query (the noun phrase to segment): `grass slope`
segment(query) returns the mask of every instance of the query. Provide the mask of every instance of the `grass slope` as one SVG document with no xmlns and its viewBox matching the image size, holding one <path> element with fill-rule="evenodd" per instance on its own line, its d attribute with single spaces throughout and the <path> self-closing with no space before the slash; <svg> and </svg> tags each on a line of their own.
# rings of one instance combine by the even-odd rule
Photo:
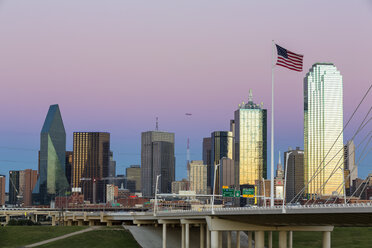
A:
<svg viewBox="0 0 372 248">
<path fill-rule="evenodd" d="M 6 226 L 4 227 L 0 227 L 0 247 L 3 248 L 14 247 L 18 247 L 35 243 L 41 241 L 60 236 L 66 234 L 84 229 L 85 227 L 72 226 L 68 227 L 36 226 Z"/>
</svg>

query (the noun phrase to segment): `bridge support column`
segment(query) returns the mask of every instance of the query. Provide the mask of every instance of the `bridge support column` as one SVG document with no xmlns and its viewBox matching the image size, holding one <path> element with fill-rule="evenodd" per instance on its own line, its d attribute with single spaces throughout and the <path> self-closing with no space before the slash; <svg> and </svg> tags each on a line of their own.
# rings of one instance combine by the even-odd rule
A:
<svg viewBox="0 0 372 248">
<path fill-rule="evenodd" d="M 206 248 L 211 248 L 211 233 L 208 227 L 208 225 L 206 225 L 206 236 L 207 234 L 206 241 Z"/>
<path fill-rule="evenodd" d="M 264 231 L 255 231 L 255 248 L 264 248 L 265 235 Z"/>
<path fill-rule="evenodd" d="M 329 231 L 324 231 L 323 234 L 323 240 L 322 244 L 323 243 L 322 247 L 325 248 L 331 248 L 331 232 Z"/>
<path fill-rule="evenodd" d="M 72 220 L 68 220 L 67 222 L 67 226 L 72 226 Z"/>
<path fill-rule="evenodd" d="M 288 244 L 289 248 L 293 248 L 293 231 L 289 231 L 289 235 L 288 240 L 289 246 Z"/>
<path fill-rule="evenodd" d="M 279 234 L 279 248 L 287 248 L 287 231 L 280 231 Z"/>
<path fill-rule="evenodd" d="M 187 223 L 185 225 L 186 230 L 185 231 L 185 244 L 186 248 L 190 248 L 190 225 L 191 224 Z"/>
<path fill-rule="evenodd" d="M 182 235 L 181 240 L 181 247 L 184 248 L 185 248 L 185 224 L 181 224 L 182 231 L 181 234 L 182 232 L 181 237 Z"/>
<path fill-rule="evenodd" d="M 5 216 L 6 223 L 7 225 L 10 220 L 10 215 L 6 214 L 8 215 Z"/>
<path fill-rule="evenodd" d="M 219 248 L 219 231 L 211 231 L 211 248 Z"/>
<path fill-rule="evenodd" d="M 108 226 L 112 226 L 112 221 L 107 221 L 106 224 Z"/>
<path fill-rule="evenodd" d="M 56 226 L 56 216 L 54 215 L 52 215 L 52 226 Z"/>
<path fill-rule="evenodd" d="M 204 248 L 205 244 L 205 229 L 204 224 L 200 224 L 200 248 Z"/>
<path fill-rule="evenodd" d="M 227 248 L 231 248 L 232 239 L 231 236 L 231 231 L 227 231 Z"/>
<path fill-rule="evenodd" d="M 236 231 L 236 248 L 240 248 L 240 231 Z"/>
<path fill-rule="evenodd" d="M 166 231 L 167 233 L 167 227 L 165 222 L 163 225 L 162 240 L 162 247 L 165 248 L 166 248 L 167 240 Z"/>
<path fill-rule="evenodd" d="M 249 231 L 248 234 L 248 248 L 252 248 L 253 236 L 251 231 Z"/>
<path fill-rule="evenodd" d="M 83 220 L 78 220 L 78 226 L 83 226 Z"/>
<path fill-rule="evenodd" d="M 219 231 L 218 240 L 219 238 L 219 244 L 218 242 L 219 246 L 217 247 L 222 248 L 222 246 L 223 238 L 222 240 L 223 231 Z"/>
<path fill-rule="evenodd" d="M 268 248 L 272 248 L 273 233 L 271 230 L 269 233 L 268 231 Z"/>
<path fill-rule="evenodd" d="M 94 220 L 89 220 L 89 226 L 94 226 Z"/>
</svg>

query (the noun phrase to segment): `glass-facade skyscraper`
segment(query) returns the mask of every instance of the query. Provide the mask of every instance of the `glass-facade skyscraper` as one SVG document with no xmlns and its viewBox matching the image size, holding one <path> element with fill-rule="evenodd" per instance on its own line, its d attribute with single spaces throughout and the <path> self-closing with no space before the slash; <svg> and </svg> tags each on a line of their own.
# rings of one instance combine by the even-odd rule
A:
<svg viewBox="0 0 372 248">
<path fill-rule="evenodd" d="M 343 155 L 343 85 L 342 76 L 335 66 L 331 63 L 316 63 L 312 67 L 304 79 L 304 171 L 305 177 L 306 193 L 311 197 L 322 195 L 330 195 L 336 191 L 340 194 L 343 194 L 343 183 L 344 169 L 343 164 L 344 160 Z"/>
<path fill-rule="evenodd" d="M 65 163 L 66 139 L 66 135 L 64 126 L 59 108 L 57 104 L 55 105 L 51 105 L 48 112 L 43 126 L 41 131 L 40 148 L 39 177 L 32 193 L 32 200 L 34 205 L 49 205 L 55 196 L 66 194 L 64 193 L 70 189 L 65 174 Z"/>
<path fill-rule="evenodd" d="M 242 185 L 244 184 L 255 185 L 256 181 L 267 177 L 267 110 L 262 108 L 262 104 L 255 104 L 252 99 L 252 95 L 251 92 L 248 102 L 240 104 L 238 110 L 235 111 L 235 136 L 234 134 L 235 141 L 235 148 L 234 150 L 235 154 L 234 159 L 239 167 L 239 184 Z"/>
</svg>

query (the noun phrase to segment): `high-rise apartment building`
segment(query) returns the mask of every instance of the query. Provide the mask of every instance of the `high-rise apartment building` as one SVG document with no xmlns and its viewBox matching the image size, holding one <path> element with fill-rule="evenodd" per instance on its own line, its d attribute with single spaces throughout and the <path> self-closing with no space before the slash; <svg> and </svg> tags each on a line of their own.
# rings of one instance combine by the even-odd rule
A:
<svg viewBox="0 0 372 248">
<path fill-rule="evenodd" d="M 347 143 L 344 147 L 344 168 L 347 172 L 348 170 L 347 177 L 345 177 L 345 180 L 347 180 L 346 184 L 347 184 L 350 186 L 352 186 L 352 182 L 357 178 L 358 178 L 358 169 L 355 163 L 355 147 L 353 139 L 347 142 Z"/>
<path fill-rule="evenodd" d="M 212 141 L 210 137 L 205 137 L 207 138 L 203 138 L 203 165 L 204 163 L 207 167 L 207 191 L 209 195 L 211 192 L 211 184 L 212 184 L 210 176 L 211 172 L 211 157 Z"/>
<path fill-rule="evenodd" d="M 175 167 L 174 140 L 175 136 L 174 133 L 155 131 L 149 131 L 147 132 L 143 132 L 141 138 L 141 182 L 143 196 L 150 197 L 155 196 L 155 186 L 158 174 L 160 175 L 158 189 L 160 193 L 171 193 L 172 182 L 175 180 Z"/>
<path fill-rule="evenodd" d="M 57 104 L 55 105 L 51 105 L 48 112 L 41 132 L 40 147 L 40 152 L 39 175 L 38 180 L 32 194 L 32 200 L 34 205 L 49 205 L 55 196 L 59 195 L 67 191 L 69 187 L 65 174 L 65 167 L 66 135 L 64 126 L 59 108 Z"/>
<path fill-rule="evenodd" d="M 299 193 L 295 200 L 302 199 L 303 193 L 301 193 L 304 187 L 304 151 L 297 147 L 294 151 L 290 147 L 284 154 L 284 168 L 288 168 L 287 169 L 286 198 L 287 202 L 290 202 Z"/>
<path fill-rule="evenodd" d="M 207 194 L 207 165 L 204 164 L 202 160 L 198 160 L 196 161 L 194 160 L 190 162 L 190 190 L 196 192 L 196 194 Z"/>
<path fill-rule="evenodd" d="M 132 165 L 128 168 L 126 168 L 126 173 L 127 187 L 130 191 L 131 192 L 141 192 L 141 169 L 140 165 Z"/>
<path fill-rule="evenodd" d="M 239 167 L 239 177 L 240 185 L 247 184 L 254 185 L 257 180 L 259 181 L 267 177 L 267 110 L 263 108 L 263 104 L 254 104 L 251 90 L 250 92 L 248 103 L 244 103 L 240 104 L 238 110 L 235 111 L 235 136 L 234 134 L 235 142 L 235 157 L 234 155 L 235 162 Z"/>
<path fill-rule="evenodd" d="M 212 148 L 211 151 L 211 163 L 212 167 L 211 168 L 209 177 L 211 178 L 211 188 L 213 191 L 214 187 L 214 183 L 216 184 L 216 189 L 215 193 L 219 193 L 220 177 L 220 171 L 222 167 L 220 164 L 220 160 L 224 157 L 232 159 L 233 157 L 233 136 L 232 132 L 228 131 L 216 131 L 211 133 Z M 214 175 L 216 172 L 216 180 L 214 181 Z M 219 166 L 216 171 L 215 173 L 215 166 Z"/>
<path fill-rule="evenodd" d="M 5 204 L 5 189 L 6 179 L 5 175 L 0 175 L 0 206 L 4 206 Z"/>
<path fill-rule="evenodd" d="M 94 203 L 101 202 L 105 202 L 105 186 L 107 182 L 109 163 L 110 141 L 110 133 L 104 132 L 74 132 L 73 137 L 73 163 L 72 178 L 73 188 L 77 189 L 81 189 L 84 195 L 84 199 Z"/>
<path fill-rule="evenodd" d="M 343 83 L 341 74 L 333 64 L 329 63 L 316 63 L 312 67 L 304 79 L 304 167 L 306 191 L 309 198 L 317 197 L 322 195 L 343 194 L 344 161 L 342 152 L 343 148 Z"/>
</svg>

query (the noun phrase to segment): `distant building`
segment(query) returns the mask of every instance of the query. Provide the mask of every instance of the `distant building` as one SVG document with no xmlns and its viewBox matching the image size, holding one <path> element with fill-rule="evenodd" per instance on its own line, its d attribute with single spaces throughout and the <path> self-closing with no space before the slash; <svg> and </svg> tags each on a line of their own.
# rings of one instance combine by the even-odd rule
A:
<svg viewBox="0 0 372 248">
<path fill-rule="evenodd" d="M 358 177 L 358 169 L 355 163 L 355 147 L 354 142 L 353 140 L 349 140 L 345 146 L 344 144 L 344 169 L 349 171 L 348 175 L 349 176 L 344 179 L 348 181 L 345 183 L 351 186 L 352 186 L 352 182 Z"/>
<path fill-rule="evenodd" d="M 114 184 L 113 178 L 116 177 L 116 162 L 113 157 L 113 153 L 111 150 L 109 153 L 109 158 L 108 175 L 109 179 L 107 180 L 109 184 Z"/>
<path fill-rule="evenodd" d="M 126 168 L 126 171 L 127 187 L 132 193 L 137 192 L 141 192 L 141 169 L 140 165 L 132 165 L 128 168 Z"/>
<path fill-rule="evenodd" d="M 306 194 L 311 198 L 316 198 L 323 195 L 327 196 L 334 195 L 335 191 L 338 195 L 343 195 L 344 170 L 342 148 L 343 150 L 343 85 L 342 76 L 333 63 L 315 63 L 306 75 L 304 80 L 304 159 Z"/>
<path fill-rule="evenodd" d="M 72 169 L 73 185 L 73 189 L 82 189 L 82 193 L 84 194 L 84 199 L 94 203 L 105 202 L 105 188 L 107 183 L 106 179 L 108 175 L 110 143 L 110 133 L 104 132 L 74 132 L 73 147 L 73 171 Z"/>
<path fill-rule="evenodd" d="M 197 160 L 197 161 L 194 160 L 190 162 L 190 190 L 196 192 L 196 194 L 207 194 L 207 165 L 206 165 L 201 161 Z"/>
<path fill-rule="evenodd" d="M 50 203 L 56 196 L 69 190 L 69 186 L 65 174 L 65 164 L 66 156 L 65 158 L 66 144 L 66 134 L 59 107 L 56 103 L 56 105 L 51 105 L 47 114 L 40 136 L 40 152 L 39 175 L 37 183 L 32 192 L 32 200 L 34 205 L 50 205 Z"/>
<path fill-rule="evenodd" d="M 212 141 L 210 137 L 205 137 L 207 138 L 203 138 L 203 165 L 204 163 L 207 167 L 207 193 L 210 194 L 211 192 L 211 183 L 212 185 L 210 174 L 211 176 L 211 157 Z"/>
<path fill-rule="evenodd" d="M 299 149 L 301 148 L 297 146 L 295 151 L 290 148 L 284 154 L 285 163 L 284 165 L 287 169 L 286 197 L 287 202 L 289 202 L 298 194 L 300 195 L 294 200 L 302 199 L 303 194 L 299 193 L 303 190 L 304 186 L 304 151 Z M 288 155 L 288 161 L 286 160 Z"/>
<path fill-rule="evenodd" d="M 6 179 L 5 175 L 0 175 L 0 206 L 4 206 L 5 204 L 5 196 L 6 198 L 5 191 Z"/>
<path fill-rule="evenodd" d="M 160 175 L 158 189 L 160 193 L 170 193 L 172 184 L 175 178 L 175 165 L 174 142 L 175 135 L 173 133 L 157 131 L 142 132 L 141 143 L 141 184 L 144 197 L 153 197 L 155 194 L 155 186 L 158 174 Z"/>
<path fill-rule="evenodd" d="M 248 103 L 241 103 L 235 113 L 235 132 L 234 136 L 235 142 L 235 153 L 234 157 L 235 161 L 239 167 L 239 177 L 240 185 L 246 185 L 244 184 L 254 185 L 256 181 L 259 181 L 267 177 L 267 110 L 263 108 L 263 104 L 255 104 L 253 101 L 252 93 L 250 90 Z"/>
<path fill-rule="evenodd" d="M 72 172 L 73 156 L 73 151 L 66 151 L 66 157 L 65 170 L 66 178 L 71 189 L 72 185 Z"/>
<path fill-rule="evenodd" d="M 37 182 L 38 174 L 36 170 L 29 169 L 25 169 L 27 170 L 24 170 L 24 183 L 23 202 L 23 206 L 27 207 L 32 206 L 32 192 Z"/>
<path fill-rule="evenodd" d="M 188 183 L 187 179 L 183 179 L 180 181 L 173 181 L 171 185 L 171 193 L 174 194 L 179 194 L 180 191 L 187 191 L 189 188 L 189 181 Z"/>
<path fill-rule="evenodd" d="M 218 169 L 217 167 L 216 174 L 216 189 L 215 193 L 219 195 L 220 175 L 221 166 L 220 164 L 220 160 L 224 157 L 231 159 L 233 158 L 233 136 L 232 132 L 228 131 L 216 131 L 211 133 L 212 146 L 211 153 L 211 164 L 212 166 L 210 171 L 211 185 L 212 191 L 213 193 L 214 183 L 215 166 L 220 165 Z"/>
<path fill-rule="evenodd" d="M 230 188 L 234 188 L 239 189 L 239 168 L 237 168 L 235 163 L 234 160 L 224 157 L 220 160 L 220 182 L 219 189 L 220 187 L 220 192 L 222 192 L 222 186 L 226 186 Z"/>
<path fill-rule="evenodd" d="M 23 199 L 23 187 L 21 187 L 22 183 L 23 182 L 20 182 L 24 180 L 24 176 L 22 175 L 22 171 L 18 171 L 13 170 L 9 171 L 9 201 L 8 203 L 12 205 L 19 205 L 22 203 Z"/>
<path fill-rule="evenodd" d="M 281 160 L 280 151 L 279 154 L 279 158 L 277 166 L 276 175 L 276 177 L 274 178 L 280 179 L 284 179 L 284 169 L 282 163 L 281 165 Z"/>
<path fill-rule="evenodd" d="M 106 202 L 109 203 L 114 203 L 116 198 L 118 197 L 118 187 L 112 184 L 107 184 L 106 187 Z"/>
</svg>

